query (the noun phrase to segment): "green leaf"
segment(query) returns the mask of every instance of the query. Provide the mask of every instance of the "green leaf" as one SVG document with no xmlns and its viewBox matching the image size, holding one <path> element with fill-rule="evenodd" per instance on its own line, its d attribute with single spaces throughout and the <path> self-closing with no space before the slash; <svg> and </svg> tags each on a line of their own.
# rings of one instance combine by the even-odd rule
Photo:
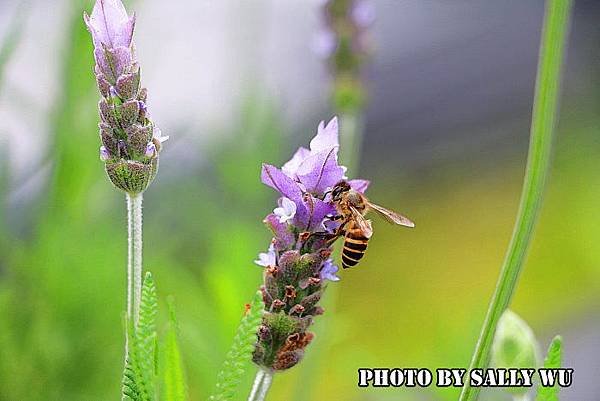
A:
<svg viewBox="0 0 600 401">
<path fill-rule="evenodd" d="M 217 383 L 213 395 L 209 397 L 209 401 L 217 401 L 230 400 L 235 394 L 236 389 L 250 361 L 256 340 L 257 329 L 261 322 L 264 311 L 264 305 L 261 292 L 259 290 L 255 295 L 249 310 L 242 320 L 234 338 L 233 344 L 227 355 L 222 368 L 217 377 Z"/>
<path fill-rule="evenodd" d="M 182 367 L 181 354 L 179 348 L 177 339 L 178 333 L 178 328 L 172 298 L 169 301 L 169 309 L 170 317 L 164 345 L 162 369 L 163 373 L 162 393 L 164 401 L 185 401 L 187 398 L 187 387 L 185 383 L 185 379 Z"/>
<path fill-rule="evenodd" d="M 544 368 L 548 369 L 561 368 L 562 350 L 562 336 L 555 336 L 549 347 L 544 363 Z M 556 384 L 552 387 L 544 387 L 539 384 L 537 391 L 536 401 L 559 401 L 558 395 L 560 387 Z"/>
<path fill-rule="evenodd" d="M 122 399 L 128 401 L 155 401 L 154 385 L 156 374 L 156 318 L 158 310 L 156 289 L 151 273 L 147 272 L 143 283 L 142 290 L 139 319 L 133 333 L 129 334 L 129 355 L 127 355 L 123 376 Z"/>
</svg>

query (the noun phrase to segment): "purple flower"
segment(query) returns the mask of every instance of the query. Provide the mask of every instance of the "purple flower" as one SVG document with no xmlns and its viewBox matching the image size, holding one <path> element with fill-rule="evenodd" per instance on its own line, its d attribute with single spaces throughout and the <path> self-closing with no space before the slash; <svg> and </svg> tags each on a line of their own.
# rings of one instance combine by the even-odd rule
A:
<svg viewBox="0 0 600 401">
<path fill-rule="evenodd" d="M 145 154 L 146 157 L 153 157 L 156 153 L 156 146 L 153 142 L 149 142 L 146 147 Z"/>
<path fill-rule="evenodd" d="M 275 249 L 273 244 L 271 244 L 267 252 L 265 253 L 259 253 L 258 258 L 258 259 L 254 261 L 257 265 L 265 267 L 274 266 L 276 265 L 276 256 Z"/>
<path fill-rule="evenodd" d="M 297 225 L 306 230 L 319 226 L 326 215 L 336 212 L 332 205 L 323 201 L 324 193 L 345 177 L 346 168 L 338 164 L 338 152 L 339 146 L 337 117 L 333 117 L 327 125 L 322 121 L 317 128 L 317 133 L 310 143 L 310 150 L 303 147 L 298 149 L 290 160 L 283 165 L 281 169 L 271 165 L 263 165 L 261 179 L 263 183 L 275 189 L 284 197 L 295 203 L 296 207 L 295 221 Z"/>
<path fill-rule="evenodd" d="M 310 149 L 300 147 L 289 161 L 284 164 L 281 169 L 284 174 L 302 184 L 304 191 L 311 192 L 316 194 L 323 193 L 323 187 L 328 184 L 332 186 L 344 177 L 346 168 L 337 164 L 337 156 L 339 147 L 338 132 L 338 122 L 337 117 L 333 117 L 327 125 L 321 121 L 317 129 L 317 133 L 310 143 Z"/>
<path fill-rule="evenodd" d="M 339 281 L 341 279 L 335 274 L 337 273 L 339 268 L 334 264 L 332 259 L 327 259 L 323 264 L 323 265 L 320 272 L 320 278 L 323 280 L 335 281 Z"/>
<path fill-rule="evenodd" d="M 268 252 L 260 253 L 255 263 L 265 267 L 261 289 L 266 307 L 260 331 L 269 335 L 259 336 L 253 355 L 253 361 L 259 365 L 275 371 L 289 369 L 300 361 L 307 345 L 314 336 L 307 330 L 315 317 L 323 313 L 323 309 L 318 305 L 324 290 L 326 281 L 339 281 L 338 268 L 330 257 L 332 252 L 331 235 L 340 222 L 331 218 L 338 214 L 330 193 L 332 187 L 345 177 L 346 168 L 338 164 L 338 151 L 339 147 L 337 117 L 326 124 L 322 122 L 318 125 L 317 132 L 307 148 L 301 147 L 294 153 L 293 157 L 280 168 L 264 163 L 261 172 L 261 181 L 279 193 L 278 207 L 263 220 L 274 235 Z M 369 181 L 356 179 L 347 181 L 354 190 L 363 192 L 367 189 Z"/>
<path fill-rule="evenodd" d="M 293 219 L 296 213 L 297 208 L 295 203 L 286 197 L 283 197 L 278 200 L 279 207 L 275 208 L 273 211 L 274 214 L 279 217 L 279 223 L 285 223 Z"/>
</svg>

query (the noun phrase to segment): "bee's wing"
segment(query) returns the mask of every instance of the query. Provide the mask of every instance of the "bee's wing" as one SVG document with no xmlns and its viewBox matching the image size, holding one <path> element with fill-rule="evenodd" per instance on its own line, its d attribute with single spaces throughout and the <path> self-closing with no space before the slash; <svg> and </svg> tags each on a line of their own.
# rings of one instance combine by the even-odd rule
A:
<svg viewBox="0 0 600 401">
<path fill-rule="evenodd" d="M 373 233 L 372 227 L 370 221 L 365 218 L 358 210 L 351 206 L 350 207 L 350 211 L 351 209 L 353 219 L 356 223 L 359 228 L 363 233 L 365 237 L 370 238 Z"/>
<path fill-rule="evenodd" d="M 400 214 L 390 210 L 378 205 L 372 203 L 368 203 L 370 207 L 381 215 L 387 220 L 392 223 L 408 227 L 415 227 L 415 224 L 411 220 L 404 216 Z"/>
</svg>

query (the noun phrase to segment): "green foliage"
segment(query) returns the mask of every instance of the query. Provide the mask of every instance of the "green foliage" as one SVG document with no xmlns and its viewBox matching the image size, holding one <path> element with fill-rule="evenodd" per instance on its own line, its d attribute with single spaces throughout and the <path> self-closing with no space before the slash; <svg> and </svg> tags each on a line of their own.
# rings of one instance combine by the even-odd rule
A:
<svg viewBox="0 0 600 401">
<path fill-rule="evenodd" d="M 139 319 L 133 332 L 128 335 L 130 352 L 126 359 L 123 380 L 123 400 L 132 401 L 153 401 L 155 392 L 154 385 L 156 374 L 156 317 L 158 310 L 156 289 L 151 273 L 147 272 L 143 283 Z"/>
<path fill-rule="evenodd" d="M 233 344 L 227 355 L 222 368 L 217 377 L 217 381 L 215 393 L 208 399 L 212 401 L 219 401 L 232 399 L 235 393 L 236 388 L 240 381 L 250 360 L 256 341 L 256 335 L 257 329 L 261 322 L 264 309 L 264 305 L 261 292 L 259 290 L 255 295 L 249 310 L 242 320 L 234 338 Z"/>
<path fill-rule="evenodd" d="M 555 336 L 549 347 L 544 363 L 544 368 L 548 369 L 561 367 L 562 351 L 562 336 Z M 560 387 L 556 384 L 551 387 L 546 387 L 538 386 L 537 392 L 536 401 L 559 401 L 558 395 Z"/>
<path fill-rule="evenodd" d="M 553 134 L 558 112 L 559 86 L 572 2 L 568 0 L 548 0 L 547 4 L 539 56 L 533 112 L 530 133 L 530 143 L 526 170 L 521 197 L 519 210 L 512 236 L 489 308 L 468 370 L 487 367 L 489 363 L 492 343 L 499 319 L 510 303 L 532 238 L 534 228 L 541 206 L 546 174 L 549 169 Z M 467 381 L 460 395 L 460 401 L 470 401 L 478 399 L 479 387 L 471 387 Z"/>
<path fill-rule="evenodd" d="M 187 387 L 185 383 L 185 379 L 182 367 L 181 354 L 178 344 L 177 338 L 178 334 L 178 328 L 172 298 L 169 302 L 169 313 L 170 317 L 163 349 L 162 363 L 161 367 L 162 373 L 162 390 L 163 400 L 168 401 L 183 401 L 187 399 Z"/>
</svg>

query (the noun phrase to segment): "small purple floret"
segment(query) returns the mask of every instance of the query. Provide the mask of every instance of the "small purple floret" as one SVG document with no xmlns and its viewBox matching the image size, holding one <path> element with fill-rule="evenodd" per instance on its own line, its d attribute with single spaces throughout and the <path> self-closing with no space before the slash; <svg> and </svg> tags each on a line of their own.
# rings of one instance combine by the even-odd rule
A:
<svg viewBox="0 0 600 401">
<path fill-rule="evenodd" d="M 271 244 L 267 252 L 265 253 L 259 253 L 258 258 L 258 259 L 254 261 L 257 265 L 265 267 L 274 266 L 276 265 L 276 256 L 275 249 L 273 244 Z"/>
<path fill-rule="evenodd" d="M 340 279 L 337 275 L 336 273 L 338 272 L 339 268 L 334 264 L 332 259 L 327 259 L 323 264 L 320 274 L 321 279 L 324 280 L 335 281 L 339 281 Z"/>
<path fill-rule="evenodd" d="M 279 207 L 275 208 L 273 211 L 274 214 L 279 217 L 279 222 L 284 223 L 292 220 L 295 216 L 297 208 L 295 203 L 286 197 L 283 197 L 278 200 Z"/>
<path fill-rule="evenodd" d="M 109 152 L 106 148 L 105 146 L 100 146 L 99 152 L 100 158 L 103 161 L 107 161 L 111 157 Z"/>
<path fill-rule="evenodd" d="M 153 157 L 156 153 L 156 147 L 154 143 L 150 141 L 146 147 L 145 154 L 146 157 Z"/>
</svg>

